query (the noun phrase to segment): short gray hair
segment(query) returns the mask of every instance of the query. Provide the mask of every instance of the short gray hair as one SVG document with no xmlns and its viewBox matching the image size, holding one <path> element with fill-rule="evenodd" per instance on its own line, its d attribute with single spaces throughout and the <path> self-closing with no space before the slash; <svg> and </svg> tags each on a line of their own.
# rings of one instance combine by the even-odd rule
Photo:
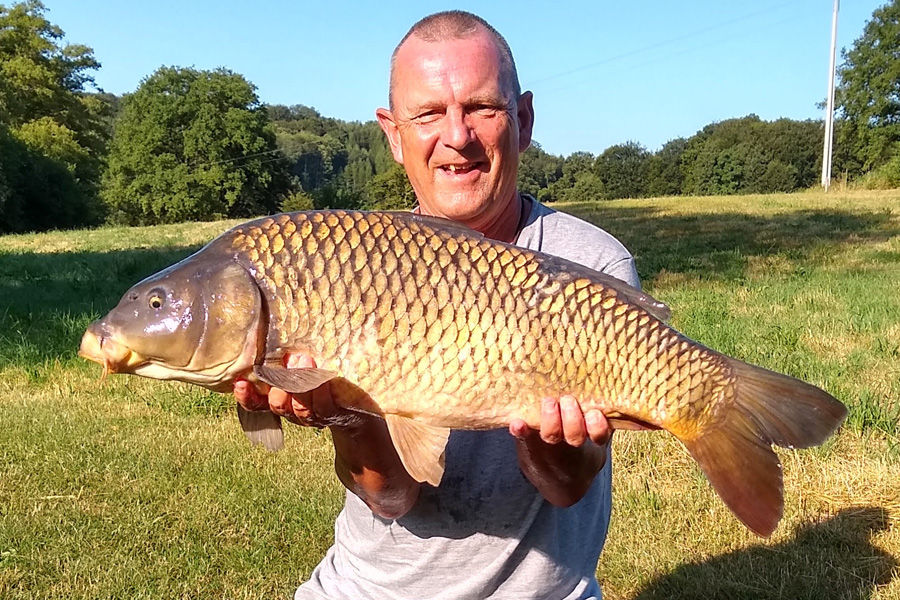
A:
<svg viewBox="0 0 900 600">
<path fill-rule="evenodd" d="M 439 42 L 449 40 L 465 39 L 474 36 L 482 29 L 486 31 L 494 42 L 499 53 L 501 82 L 506 91 L 512 93 L 510 100 L 515 101 L 521 94 L 521 89 L 514 60 L 509 45 L 500 33 L 481 17 L 465 11 L 457 10 L 437 12 L 425 17 L 414 24 L 393 51 L 390 68 L 390 85 L 389 96 L 390 106 L 393 111 L 393 94 L 397 53 L 402 45 L 413 35 L 427 42 Z"/>
</svg>

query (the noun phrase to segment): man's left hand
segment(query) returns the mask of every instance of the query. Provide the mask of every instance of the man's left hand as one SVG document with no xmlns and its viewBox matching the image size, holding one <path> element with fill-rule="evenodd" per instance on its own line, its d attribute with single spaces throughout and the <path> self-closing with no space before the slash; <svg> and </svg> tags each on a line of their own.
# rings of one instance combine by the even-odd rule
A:
<svg viewBox="0 0 900 600">
<path fill-rule="evenodd" d="M 540 430 L 534 430 L 521 419 L 513 419 L 508 430 L 516 438 L 519 462 L 524 474 L 549 502 L 560 507 L 570 506 L 582 498 L 589 488 L 595 476 L 605 464 L 612 431 L 604 415 L 599 410 L 590 410 L 585 414 L 574 397 L 567 395 L 560 398 L 543 398 L 542 404 Z"/>
</svg>

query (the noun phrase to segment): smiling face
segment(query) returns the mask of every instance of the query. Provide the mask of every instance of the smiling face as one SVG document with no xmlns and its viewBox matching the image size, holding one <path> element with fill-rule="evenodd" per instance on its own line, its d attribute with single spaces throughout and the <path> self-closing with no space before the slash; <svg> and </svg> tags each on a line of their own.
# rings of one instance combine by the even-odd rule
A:
<svg viewBox="0 0 900 600">
<path fill-rule="evenodd" d="M 485 30 L 480 30 L 470 37 L 433 42 L 411 35 L 396 52 L 392 85 L 392 110 L 378 109 L 376 115 L 390 142 L 395 160 L 403 164 L 418 198 L 422 212 L 458 221 L 487 234 L 511 214 L 518 215 L 516 188 L 518 155 L 530 145 L 533 120 L 532 97 L 528 91 L 516 99 L 501 75 L 500 56 L 494 41 Z"/>
</svg>

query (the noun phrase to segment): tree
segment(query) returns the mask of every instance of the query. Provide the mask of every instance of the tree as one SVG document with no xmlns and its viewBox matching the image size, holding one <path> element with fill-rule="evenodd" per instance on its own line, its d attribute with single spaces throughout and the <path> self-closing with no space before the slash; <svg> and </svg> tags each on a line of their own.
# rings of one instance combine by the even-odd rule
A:
<svg viewBox="0 0 900 600">
<path fill-rule="evenodd" d="M 647 193 L 651 196 L 668 196 L 681 194 L 684 180 L 682 168 L 682 158 L 688 142 L 685 138 L 677 138 L 668 142 L 656 153 L 652 157 L 648 166 L 648 178 Z"/>
<path fill-rule="evenodd" d="M 373 178 L 367 186 L 365 194 L 366 200 L 364 208 L 368 210 L 407 210 L 412 208 L 417 204 L 416 196 L 402 165 L 395 162 L 391 169 Z"/>
<path fill-rule="evenodd" d="M 563 158 L 545 152 L 537 142 L 532 142 L 531 146 L 520 156 L 517 184 L 519 191 L 526 193 L 541 201 L 551 202 L 557 199 L 552 190 L 553 184 L 561 177 Z"/>
<path fill-rule="evenodd" d="M 840 117 L 845 123 L 839 130 L 838 144 L 847 144 L 863 171 L 869 171 L 887 163 L 900 153 L 900 0 L 893 0 L 874 11 L 871 20 L 867 22 L 862 36 L 855 41 L 851 50 L 843 52 L 843 63 L 839 69 L 840 82 L 836 95 L 836 103 Z"/>
<path fill-rule="evenodd" d="M 291 162 L 291 173 L 297 178 L 302 189 L 313 196 L 316 206 L 324 208 L 357 208 L 365 204 L 366 188 L 376 176 L 388 172 L 394 163 L 390 149 L 377 122 L 347 122 L 323 116 L 311 107 L 300 105 L 289 106 L 273 105 L 267 108 L 277 133 L 277 143 Z"/>
<path fill-rule="evenodd" d="M 821 162 L 820 156 L 822 129 L 822 122 L 782 119 L 772 122 L 762 121 L 756 114 L 728 120 L 708 125 L 689 140 L 683 152 L 681 162 L 684 178 L 683 193 L 699 195 L 786 192 L 816 183 Z"/>
<path fill-rule="evenodd" d="M 291 188 L 287 162 L 276 146 L 274 131 L 268 123 L 267 112 L 257 98 L 254 86 L 241 76 L 226 69 L 203 71 L 188 68 L 162 67 L 143 81 L 135 93 L 124 98 L 116 125 L 101 195 L 109 208 L 111 221 L 130 224 L 145 224 L 251 216 L 276 210 Z"/>
<path fill-rule="evenodd" d="M 86 87 L 93 85 L 92 71 L 100 66 L 87 46 L 61 43 L 65 33 L 44 17 L 45 6 L 37 0 L 30 0 L 8 7 L 0 4 L 0 161 L 1 185 L 0 196 L 0 232 L 65 227 L 96 223 L 101 217 L 100 205 L 96 200 L 96 192 L 108 136 L 103 119 L 108 112 L 108 106 L 101 96 L 87 92 Z"/>
<path fill-rule="evenodd" d="M 602 184 L 606 199 L 631 198 L 637 198 L 645 196 L 647 192 L 648 172 L 650 153 L 638 143 L 630 141 L 624 144 L 612 146 L 598 156 L 594 166 L 594 171 Z"/>
</svg>

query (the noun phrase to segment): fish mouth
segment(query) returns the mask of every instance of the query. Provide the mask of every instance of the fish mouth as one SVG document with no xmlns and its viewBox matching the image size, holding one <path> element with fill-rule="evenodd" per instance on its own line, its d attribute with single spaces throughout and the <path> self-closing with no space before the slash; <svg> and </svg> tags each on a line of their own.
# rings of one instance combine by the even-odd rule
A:
<svg viewBox="0 0 900 600">
<path fill-rule="evenodd" d="M 82 338 L 78 353 L 81 357 L 99 364 L 103 367 L 101 380 L 106 378 L 110 373 L 125 372 L 131 372 L 137 367 L 147 362 L 145 359 L 129 348 L 113 340 L 109 333 L 105 331 L 99 322 L 95 322 L 88 329 Z"/>
</svg>

